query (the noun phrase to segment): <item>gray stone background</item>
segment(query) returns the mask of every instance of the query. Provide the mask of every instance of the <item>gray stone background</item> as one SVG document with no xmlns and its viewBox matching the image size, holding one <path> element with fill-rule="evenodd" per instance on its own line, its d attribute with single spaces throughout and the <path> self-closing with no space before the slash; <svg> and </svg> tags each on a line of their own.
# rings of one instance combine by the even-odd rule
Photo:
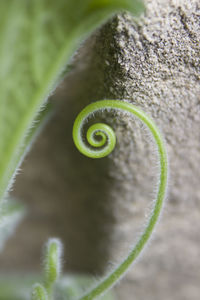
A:
<svg viewBox="0 0 200 300">
<path fill-rule="evenodd" d="M 124 115 L 114 113 L 95 116 L 96 120 L 104 120 L 115 128 L 117 136 L 117 148 L 107 159 L 92 160 L 82 156 L 74 147 L 71 137 L 73 121 L 80 110 L 87 104 L 99 99 L 126 99 L 142 108 L 155 119 L 166 139 L 170 163 L 170 173 L 168 195 L 163 215 L 152 240 L 142 257 L 120 283 L 116 289 L 118 299 L 157 300 L 200 300 L 200 132 L 200 4 L 198 0 L 148 0 L 146 13 L 138 19 L 134 19 L 127 13 L 116 16 L 85 42 L 72 60 L 69 74 L 59 87 L 51 99 L 55 107 L 55 112 L 25 160 L 15 185 L 13 194 L 26 204 L 29 212 L 25 220 L 18 228 L 14 237 L 10 239 L 0 260 L 1 270 L 10 271 L 38 271 L 40 267 L 41 247 L 48 237 L 57 236 L 63 240 L 65 247 L 65 267 L 67 271 L 90 273 L 95 275 L 113 267 L 128 250 L 139 234 L 154 200 L 157 172 L 156 153 L 151 138 L 145 128 L 136 120 Z"/>
</svg>

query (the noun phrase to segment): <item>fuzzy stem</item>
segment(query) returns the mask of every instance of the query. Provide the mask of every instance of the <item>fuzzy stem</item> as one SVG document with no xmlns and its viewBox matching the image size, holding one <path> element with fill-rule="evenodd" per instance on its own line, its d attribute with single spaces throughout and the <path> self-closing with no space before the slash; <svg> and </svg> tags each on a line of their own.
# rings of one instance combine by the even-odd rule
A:
<svg viewBox="0 0 200 300">
<path fill-rule="evenodd" d="M 113 140 L 113 133 L 111 128 L 106 132 L 107 126 L 103 128 L 105 124 L 101 124 L 101 128 L 95 128 L 92 135 L 91 131 L 89 135 L 93 141 L 92 145 L 94 146 L 96 141 L 95 137 L 97 134 L 102 136 L 102 140 L 105 140 L 104 136 L 108 137 L 104 148 L 102 148 L 102 142 L 99 142 L 100 145 L 98 150 L 92 149 L 82 141 L 82 131 L 84 123 L 90 115 L 100 110 L 111 109 L 116 109 L 122 111 L 128 112 L 134 116 L 138 117 L 149 129 L 154 139 L 158 150 L 160 170 L 160 174 L 156 199 L 152 214 L 151 215 L 143 232 L 136 243 L 133 248 L 125 259 L 109 274 L 96 286 L 86 294 L 78 299 L 81 300 L 92 300 L 102 295 L 116 283 L 124 274 L 139 255 L 147 243 L 152 233 L 159 218 L 166 192 L 167 186 L 168 168 L 167 155 L 165 143 L 159 130 L 153 120 L 144 112 L 139 108 L 132 104 L 118 100 L 102 100 L 89 105 L 80 112 L 75 121 L 73 129 L 73 136 L 74 142 L 80 152 L 89 157 L 94 158 L 100 158 L 106 156 L 114 149 L 115 143 L 115 136 Z M 90 140 L 88 140 L 89 144 Z"/>
</svg>

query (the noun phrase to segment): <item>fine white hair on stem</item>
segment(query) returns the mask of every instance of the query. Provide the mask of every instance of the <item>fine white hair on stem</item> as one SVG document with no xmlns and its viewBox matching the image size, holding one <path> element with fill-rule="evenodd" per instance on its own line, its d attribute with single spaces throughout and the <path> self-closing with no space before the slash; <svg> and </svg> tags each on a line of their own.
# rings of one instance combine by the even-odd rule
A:
<svg viewBox="0 0 200 300">
<path fill-rule="evenodd" d="M 134 245 L 133 244 L 129 253 L 116 268 L 107 275 L 91 290 L 80 298 L 80 300 L 91 300 L 101 296 L 117 282 L 121 279 L 130 267 L 138 258 L 143 251 L 151 237 L 160 218 L 160 215 L 163 207 L 163 203 L 165 198 L 168 181 L 168 166 L 166 146 L 161 134 L 158 128 L 152 119 L 142 110 L 131 103 L 119 100 L 102 100 L 90 104 L 81 111 L 74 122 L 73 135 L 74 142 L 79 151 L 86 156 L 93 158 L 101 158 L 111 153 L 115 147 L 116 141 L 116 136 L 112 129 L 107 125 L 102 123 L 98 123 L 90 127 L 90 132 L 95 129 L 105 132 L 109 132 L 109 141 L 104 148 L 100 147 L 98 151 L 90 149 L 81 139 L 81 132 L 85 119 L 95 112 L 100 111 L 117 110 L 129 113 L 140 120 L 150 131 L 157 149 L 158 156 L 159 174 L 156 186 L 156 195 L 153 208 L 150 214 L 142 232 Z M 98 147 L 93 140 L 89 135 L 88 142 L 91 146 Z M 99 144 L 104 146 L 104 136 L 102 137 L 103 143 Z"/>
<path fill-rule="evenodd" d="M 47 281 L 47 285 L 49 282 L 51 285 L 51 281 L 55 282 L 59 277 L 61 273 L 62 269 L 62 262 L 63 246 L 61 241 L 57 238 L 50 238 L 45 246 L 44 253 L 44 264 L 45 280 Z"/>
</svg>

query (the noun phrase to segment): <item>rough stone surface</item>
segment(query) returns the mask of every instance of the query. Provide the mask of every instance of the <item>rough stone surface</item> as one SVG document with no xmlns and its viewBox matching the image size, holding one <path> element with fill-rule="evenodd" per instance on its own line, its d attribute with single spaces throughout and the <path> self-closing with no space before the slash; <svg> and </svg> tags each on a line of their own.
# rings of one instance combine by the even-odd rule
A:
<svg viewBox="0 0 200 300">
<path fill-rule="evenodd" d="M 151 204 L 154 196 L 157 170 L 156 161 L 156 154 L 151 138 L 145 128 L 138 121 L 126 116 L 113 113 L 102 117 L 116 129 L 118 143 L 116 149 L 110 157 L 103 160 L 94 161 L 81 156 L 75 149 L 71 140 L 71 132 L 73 120 L 78 112 L 87 104 L 94 100 L 105 98 L 124 99 L 139 105 L 155 119 L 166 138 L 170 161 L 170 176 L 168 198 L 163 216 L 152 241 L 143 257 L 126 276 L 117 288 L 118 299 L 157 300 L 198 300 L 200 293 L 200 233 L 200 108 L 200 5 L 198 0 L 147 0 L 147 12 L 138 20 L 134 19 L 128 14 L 123 14 L 116 17 L 89 39 L 72 61 L 72 70 L 55 95 L 56 112 L 24 163 L 23 171 L 16 182 L 15 195 L 23 199 L 29 206 L 30 214 L 18 230 L 16 235 L 7 245 L 5 255 L 0 261 L 2 269 L 38 269 L 41 245 L 47 237 L 55 235 L 62 238 L 66 246 L 66 267 L 72 270 L 90 272 L 94 274 L 101 272 L 105 265 L 112 267 L 129 248 L 141 230 L 142 224 L 151 208 Z M 103 118 L 98 115 L 96 119 Z"/>
</svg>

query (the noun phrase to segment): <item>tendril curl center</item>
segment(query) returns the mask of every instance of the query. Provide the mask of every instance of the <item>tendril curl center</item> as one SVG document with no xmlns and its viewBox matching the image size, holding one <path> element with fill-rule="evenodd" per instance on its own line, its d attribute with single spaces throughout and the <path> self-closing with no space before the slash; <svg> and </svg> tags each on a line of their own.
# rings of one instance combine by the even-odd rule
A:
<svg viewBox="0 0 200 300">
<path fill-rule="evenodd" d="M 124 274 L 142 251 L 149 240 L 158 221 L 162 209 L 167 187 L 168 169 L 167 154 L 164 140 L 158 128 L 152 119 L 138 107 L 130 103 L 119 100 L 100 100 L 102 101 L 95 102 L 89 105 L 82 110 L 77 117 L 74 123 L 73 132 L 73 136 L 74 142 L 79 151 L 85 155 L 92 158 L 101 158 L 111 153 L 115 146 L 116 142 L 116 138 L 112 128 L 105 124 L 98 123 L 90 127 L 87 133 L 87 139 L 89 144 L 99 149 L 97 150 L 92 149 L 85 144 L 82 138 L 82 129 L 85 122 L 90 115 L 98 111 L 102 111 L 106 109 L 115 109 L 129 113 L 137 117 L 147 126 L 153 137 L 158 150 L 158 155 L 160 170 L 157 192 L 153 210 L 151 214 L 144 230 L 131 250 L 126 258 L 110 273 L 99 282 L 96 286 L 78 300 L 91 300 L 100 296 L 113 286 Z M 100 140 L 96 140 L 95 136 L 101 136 Z M 101 147 L 105 145 L 102 149 Z"/>
</svg>

